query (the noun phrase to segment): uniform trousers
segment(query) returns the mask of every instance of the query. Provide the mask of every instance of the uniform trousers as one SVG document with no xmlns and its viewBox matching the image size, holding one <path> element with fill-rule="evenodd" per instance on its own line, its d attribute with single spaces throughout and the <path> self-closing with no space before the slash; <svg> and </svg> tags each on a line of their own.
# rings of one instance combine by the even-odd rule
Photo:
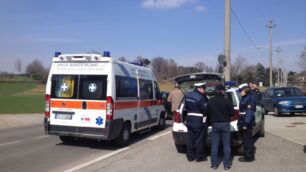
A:
<svg viewBox="0 0 306 172">
<path fill-rule="evenodd" d="M 204 152 L 204 146 L 206 145 L 207 131 L 207 127 L 205 124 L 205 126 L 198 128 L 188 127 L 187 140 L 187 156 L 188 160 L 197 159 L 201 159 L 205 157 Z"/>
</svg>

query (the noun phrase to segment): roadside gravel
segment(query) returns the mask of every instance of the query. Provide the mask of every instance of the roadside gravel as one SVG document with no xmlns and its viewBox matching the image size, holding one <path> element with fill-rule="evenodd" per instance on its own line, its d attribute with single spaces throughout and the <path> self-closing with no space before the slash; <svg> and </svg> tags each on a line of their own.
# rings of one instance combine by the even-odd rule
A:
<svg viewBox="0 0 306 172">
<path fill-rule="evenodd" d="M 44 115 L 42 114 L 0 114 L 0 130 L 3 129 L 18 127 L 28 126 L 30 125 L 43 124 L 43 119 Z"/>
</svg>

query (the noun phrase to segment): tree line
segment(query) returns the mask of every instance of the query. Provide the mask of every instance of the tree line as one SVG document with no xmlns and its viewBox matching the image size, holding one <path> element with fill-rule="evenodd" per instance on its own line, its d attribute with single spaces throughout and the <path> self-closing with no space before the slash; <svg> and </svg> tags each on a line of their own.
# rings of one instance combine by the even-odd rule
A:
<svg viewBox="0 0 306 172">
<path fill-rule="evenodd" d="M 203 61 L 196 62 L 194 65 L 188 66 L 178 65 L 174 59 L 169 59 L 162 57 L 156 57 L 150 60 L 146 58 L 139 56 L 134 59 L 134 62 L 140 63 L 144 66 L 152 68 L 153 71 L 156 77 L 159 81 L 164 80 L 171 80 L 173 77 L 190 73 L 201 72 L 210 72 L 223 73 L 223 66 L 218 64 L 214 67 L 209 64 L 205 64 L 205 59 L 202 59 Z M 253 82 L 251 81 L 263 82 L 263 85 L 268 86 L 269 82 L 269 68 L 264 67 L 261 63 L 253 64 L 248 64 L 246 57 L 238 56 L 232 58 L 231 69 L 231 80 L 235 81 L 238 83 Z M 41 62 L 37 59 L 35 59 L 25 67 L 25 74 L 30 75 L 43 83 L 47 82 L 46 81 L 48 76 L 49 68 L 44 67 Z M 297 82 L 298 78 L 297 75 L 301 75 L 306 77 L 306 46 L 299 56 L 297 64 L 302 69 L 302 73 L 297 73 L 293 71 L 288 71 L 288 82 Z M 19 74 L 21 74 L 23 65 L 20 59 L 17 59 L 14 65 Z M 272 77 L 273 75 L 273 83 L 277 82 L 277 70 L 282 70 L 274 67 Z M 127 62 L 128 60 L 124 57 L 119 57 L 118 60 Z M 2 75 L 7 73 L 1 72 Z"/>
</svg>

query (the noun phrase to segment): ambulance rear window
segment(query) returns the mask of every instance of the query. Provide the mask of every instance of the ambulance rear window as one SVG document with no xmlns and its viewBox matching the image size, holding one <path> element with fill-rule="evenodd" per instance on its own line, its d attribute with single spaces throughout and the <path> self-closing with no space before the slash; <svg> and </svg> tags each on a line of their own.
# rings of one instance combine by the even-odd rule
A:
<svg viewBox="0 0 306 172">
<path fill-rule="evenodd" d="M 107 81 L 107 76 L 103 75 L 82 75 L 80 76 L 79 91 L 79 99 L 88 99 L 101 100 L 105 100 L 106 98 L 106 90 L 107 84 L 106 79 Z"/>
<path fill-rule="evenodd" d="M 77 98 L 77 92 L 78 80 L 78 76 L 76 75 L 53 75 L 52 80 L 52 86 L 51 97 L 54 98 Z"/>
<path fill-rule="evenodd" d="M 73 99 L 79 99 L 100 100 L 106 100 L 107 77 L 106 75 L 105 75 L 53 75 L 52 78 L 51 92 L 51 96 L 52 98 Z"/>
</svg>

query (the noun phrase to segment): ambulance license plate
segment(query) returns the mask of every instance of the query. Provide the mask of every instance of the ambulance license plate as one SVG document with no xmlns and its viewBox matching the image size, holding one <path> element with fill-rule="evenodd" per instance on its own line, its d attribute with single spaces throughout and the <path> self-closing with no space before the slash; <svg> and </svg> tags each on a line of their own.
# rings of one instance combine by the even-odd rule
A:
<svg viewBox="0 0 306 172">
<path fill-rule="evenodd" d="M 72 114 L 62 114 L 59 113 L 55 114 L 55 119 L 67 120 L 71 120 L 72 118 Z"/>
</svg>

